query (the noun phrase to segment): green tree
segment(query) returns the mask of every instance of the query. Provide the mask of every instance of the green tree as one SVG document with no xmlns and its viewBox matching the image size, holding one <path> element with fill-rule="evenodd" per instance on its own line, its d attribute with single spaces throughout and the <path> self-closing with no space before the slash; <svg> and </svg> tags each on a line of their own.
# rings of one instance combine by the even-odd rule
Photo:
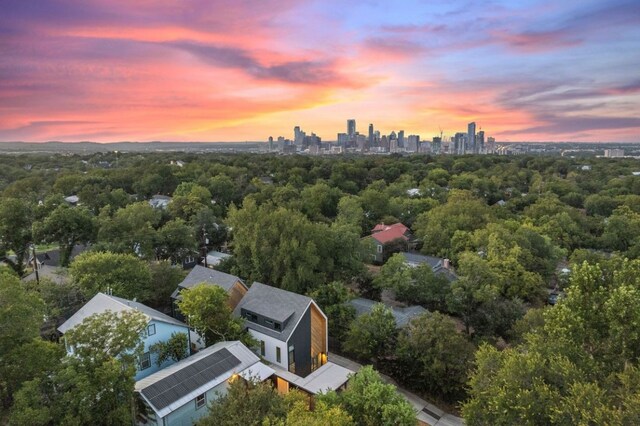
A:
<svg viewBox="0 0 640 426">
<path fill-rule="evenodd" d="M 138 202 L 117 210 L 113 217 L 109 216 L 107 211 L 102 211 L 99 217 L 100 228 L 98 234 L 98 247 L 107 249 L 114 252 L 135 254 L 147 258 L 152 258 L 154 254 L 154 244 L 156 229 L 160 222 L 161 212 L 150 206 L 148 202 Z"/>
<path fill-rule="evenodd" d="M 142 349 L 141 334 L 147 323 L 146 317 L 138 312 L 125 312 L 115 313 L 109 311 L 86 318 L 81 324 L 65 334 L 65 341 L 73 350 L 73 356 L 66 356 L 51 375 L 26 382 L 16 396 L 10 423 L 18 425 L 83 424 L 109 425 L 114 424 L 127 424 L 133 421 L 131 408 L 133 403 L 134 377 L 137 362 Z"/>
<path fill-rule="evenodd" d="M 117 296 L 129 299 L 137 298 L 143 300 L 149 299 L 155 290 L 151 288 L 151 274 L 148 264 L 132 255 L 107 252 L 86 252 L 77 256 L 71 265 L 70 270 L 73 280 L 83 292 L 86 298 L 90 298 L 99 292 L 111 292 Z"/>
<path fill-rule="evenodd" d="M 167 360 L 172 360 L 176 362 L 187 357 L 189 354 L 189 345 L 187 333 L 173 332 L 168 340 L 158 342 L 150 346 L 150 352 L 154 353 L 158 356 L 156 362 L 159 367 Z"/>
<path fill-rule="evenodd" d="M 399 336 L 396 352 L 402 373 L 401 381 L 409 384 L 415 389 L 444 397 L 457 399 L 464 395 L 464 388 L 471 365 L 475 348 L 466 338 L 457 331 L 455 322 L 447 316 L 436 312 L 423 314 L 411 320 L 407 327 L 403 329 Z"/>
<path fill-rule="evenodd" d="M 30 206 L 26 201 L 14 198 L 8 198 L 0 200 L 0 252 L 12 250 L 15 256 L 15 261 L 11 258 L 5 258 L 5 262 L 11 266 L 19 275 L 23 275 L 25 258 L 28 257 L 28 248 L 29 244 L 32 240 L 32 215 Z"/>
<path fill-rule="evenodd" d="M 328 317 L 328 334 L 339 343 L 343 341 L 346 334 L 352 322 L 355 318 L 356 314 L 355 308 L 348 303 L 352 296 L 346 286 L 340 282 L 335 281 L 319 287 L 309 294 Z"/>
<path fill-rule="evenodd" d="M 154 308 L 161 308 L 169 307 L 172 293 L 185 278 L 186 272 L 180 266 L 174 265 L 167 261 L 152 262 L 149 266 L 151 275 L 150 287 L 151 293 L 145 298 L 140 299 L 143 303 Z"/>
<path fill-rule="evenodd" d="M 196 251 L 197 243 L 194 237 L 193 230 L 189 225 L 180 219 L 176 219 L 166 223 L 163 227 L 159 229 L 156 235 L 156 244 L 155 242 L 156 257 L 160 260 L 169 260 L 175 264 L 179 264 L 186 258 L 196 255 Z"/>
<path fill-rule="evenodd" d="M 18 278 L 13 274 L 2 272 L 0 276 L 0 397 L 2 406 L 6 408 L 10 405 L 15 392 L 23 381 L 29 377 L 29 370 L 37 368 L 37 364 L 23 365 L 23 359 L 36 362 L 37 358 L 24 348 L 33 348 L 38 346 L 36 342 L 39 338 L 40 328 L 44 320 L 45 306 L 41 298 L 35 293 L 26 290 Z M 46 350 L 41 353 L 51 352 Z M 28 356 L 23 358 L 23 354 Z"/>
<path fill-rule="evenodd" d="M 340 404 L 352 418 L 355 424 L 365 426 L 390 425 L 399 426 L 403 425 L 412 426 L 416 425 L 416 414 L 412 406 L 398 393 L 393 385 L 383 383 L 378 373 L 370 366 L 365 366 L 350 380 L 348 388 L 339 394 L 332 393 L 319 397 L 319 401 L 323 401 L 330 405 Z"/>
<path fill-rule="evenodd" d="M 354 423 L 350 415 L 340 406 L 330 406 L 322 401 L 317 402 L 313 410 L 309 410 L 309 404 L 305 401 L 299 401 L 294 404 L 287 414 L 286 420 L 282 423 L 291 426 L 324 426 L 328 425 L 335 426 L 352 426 Z"/>
<path fill-rule="evenodd" d="M 63 204 L 58 207 L 54 210 L 41 222 L 37 222 L 33 224 L 34 235 L 40 240 L 46 242 L 58 243 L 60 250 L 60 260 L 61 266 L 69 266 L 70 258 L 73 249 L 76 244 L 90 242 L 93 238 L 95 229 L 94 218 L 88 210 L 82 207 L 70 207 Z"/>
<path fill-rule="evenodd" d="M 451 191 L 446 203 L 418 216 L 414 225 L 415 233 L 424 243 L 422 251 L 425 253 L 450 258 L 454 254 L 451 247 L 451 239 L 456 231 L 471 231 L 481 228 L 487 223 L 494 220 L 492 211 L 483 200 L 477 198 L 467 191 Z"/>
<path fill-rule="evenodd" d="M 287 407 L 284 399 L 271 384 L 263 382 L 246 381 L 238 378 L 230 383 L 226 393 L 215 400 L 211 403 L 209 414 L 198 421 L 197 426 L 258 426 L 266 424 L 275 424 L 278 420 L 286 418 Z"/>
<path fill-rule="evenodd" d="M 232 312 L 228 302 L 228 295 L 226 291 L 217 285 L 208 285 L 203 283 L 181 292 L 182 299 L 178 301 L 178 307 L 182 313 L 188 320 L 189 325 L 204 338 L 206 345 L 210 346 L 220 341 L 242 340 L 246 343 L 251 343 L 250 337 L 244 330 L 243 319 L 232 317 Z"/>
<path fill-rule="evenodd" d="M 396 325 L 394 317 L 390 309 L 379 303 L 374 305 L 370 313 L 364 314 L 358 317 L 352 322 L 345 339 L 344 346 L 345 350 L 361 359 L 366 360 L 383 357 L 390 353 L 394 341 L 396 336 Z"/>
<path fill-rule="evenodd" d="M 500 351 L 485 344 L 476 354 L 475 369 L 470 382 L 470 399 L 463 405 L 463 414 L 468 424 L 541 424 L 635 424 L 639 419 L 637 409 L 625 409 L 640 399 L 640 376 L 637 371 L 640 357 L 640 333 L 637 326 L 640 322 L 640 261 L 621 260 L 603 265 L 584 264 L 573 271 L 566 298 L 553 307 L 545 310 L 543 323 L 524 336 L 524 341 L 518 346 Z"/>
</svg>

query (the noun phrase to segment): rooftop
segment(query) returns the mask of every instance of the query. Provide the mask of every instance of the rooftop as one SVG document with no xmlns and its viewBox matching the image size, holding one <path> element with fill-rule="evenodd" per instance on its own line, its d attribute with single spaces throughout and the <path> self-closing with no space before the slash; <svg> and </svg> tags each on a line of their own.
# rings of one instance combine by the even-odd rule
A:
<svg viewBox="0 0 640 426">
<path fill-rule="evenodd" d="M 234 314 L 241 317 L 241 309 L 243 309 L 283 323 L 283 329 L 279 332 L 249 321 L 245 321 L 247 327 L 254 330 L 270 336 L 282 341 L 287 341 L 301 317 L 312 302 L 311 298 L 257 282 L 254 282 L 235 309 Z"/>
<path fill-rule="evenodd" d="M 189 273 L 182 282 L 178 285 L 178 289 L 172 294 L 172 298 L 179 298 L 179 290 L 182 288 L 191 288 L 202 283 L 212 285 L 216 285 L 222 288 L 226 291 L 229 291 L 237 281 L 240 281 L 243 285 L 244 283 L 239 277 L 209 268 L 198 265 L 196 265 Z"/>
<path fill-rule="evenodd" d="M 87 318 L 95 314 L 99 314 L 108 311 L 116 312 L 133 311 L 139 311 L 151 320 L 182 326 L 187 328 L 187 325 L 169 316 L 136 301 L 132 301 L 103 293 L 98 293 L 79 310 L 57 329 L 63 334 L 80 324 Z"/>
<path fill-rule="evenodd" d="M 261 381 L 271 376 L 274 371 L 269 367 L 261 363 L 258 357 L 238 340 L 218 343 L 149 376 L 135 383 L 135 389 L 159 415 L 163 417 L 205 392 L 216 387 L 236 374 Z"/>
<path fill-rule="evenodd" d="M 346 368 L 328 361 L 327 363 L 317 369 L 307 376 L 303 378 L 285 370 L 277 366 L 274 367 L 275 375 L 284 379 L 288 382 L 314 395 L 337 389 L 344 385 L 355 372 Z"/>
<path fill-rule="evenodd" d="M 374 227 L 372 231 L 371 237 L 378 241 L 379 243 L 384 244 L 398 239 L 402 239 L 406 241 L 409 239 L 405 234 L 409 229 L 404 225 L 400 223 L 395 223 L 397 224 L 389 225 L 379 224 Z"/>
<path fill-rule="evenodd" d="M 397 327 L 400 328 L 405 327 L 414 317 L 418 316 L 427 311 L 426 309 L 420 306 L 411 306 L 402 308 L 396 307 L 392 307 L 385 305 L 389 309 L 390 309 L 394 317 Z M 356 309 L 356 316 L 360 316 L 371 312 L 373 306 L 382 302 L 377 302 L 369 299 L 359 298 L 355 298 L 348 302 Z"/>
</svg>

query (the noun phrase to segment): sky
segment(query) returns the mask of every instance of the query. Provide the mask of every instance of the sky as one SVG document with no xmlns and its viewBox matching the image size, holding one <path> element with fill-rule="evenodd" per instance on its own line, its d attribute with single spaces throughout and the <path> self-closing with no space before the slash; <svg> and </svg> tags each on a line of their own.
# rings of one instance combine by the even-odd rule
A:
<svg viewBox="0 0 640 426">
<path fill-rule="evenodd" d="M 470 120 L 499 141 L 605 141 L 640 142 L 640 2 L 636 0 L 566 0 L 472 1 L 384 0 L 2 0 L 0 7 L 0 141 L 253 141 L 281 136 L 292 138 L 294 125 L 330 141 L 346 129 L 346 119 L 357 119 L 357 130 L 366 134 L 370 122 L 383 134 L 401 130 L 428 139 L 436 135 L 465 132 Z"/>
</svg>

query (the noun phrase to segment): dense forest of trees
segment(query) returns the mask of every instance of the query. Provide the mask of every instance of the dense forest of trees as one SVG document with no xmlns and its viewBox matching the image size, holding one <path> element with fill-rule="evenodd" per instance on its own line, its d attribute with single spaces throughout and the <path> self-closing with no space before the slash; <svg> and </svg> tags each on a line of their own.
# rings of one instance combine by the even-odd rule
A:
<svg viewBox="0 0 640 426">
<path fill-rule="evenodd" d="M 135 153 L 83 155 L 34 155 L 0 156 L 0 256 L 5 265 L 0 268 L 0 415 L 16 424 L 105 423 L 127 419 L 132 382 L 131 360 L 85 354 L 87 359 L 61 363 L 64 351 L 51 340 L 51 329 L 99 291 L 108 291 L 168 312 L 171 293 L 185 275 L 179 266 L 185 259 L 201 256 L 205 248 L 227 250 L 234 255 L 218 267 L 236 275 L 314 297 L 329 317 L 330 336 L 335 349 L 394 377 L 402 385 L 430 399 L 458 407 L 469 424 L 640 424 L 640 175 L 640 164 L 634 159 L 573 159 L 560 157 L 432 156 L 313 157 L 231 154 Z M 396 255 L 379 268 L 364 263 L 362 238 L 378 223 L 405 223 L 418 239 L 421 253 L 450 259 L 458 278 L 452 283 L 424 267 L 410 268 Z M 322 422 L 333 415 L 342 424 L 368 424 L 350 394 L 326 397 L 316 415 L 299 407 L 295 401 L 277 401 L 272 416 L 287 424 Z M 230 318 L 212 320 L 206 309 L 222 305 L 221 295 L 201 293 L 185 304 L 208 339 L 246 338 Z M 401 302 L 423 306 L 429 311 L 398 331 L 388 308 L 381 304 L 359 318 L 347 301 L 356 296 L 378 299 L 383 291 Z M 41 279 L 39 284 L 19 280 L 31 271 L 28 261 L 33 245 L 38 250 L 57 248 L 68 279 L 61 283 Z M 112 383 L 113 399 L 104 399 L 89 413 L 71 403 L 77 398 L 92 398 L 97 391 L 96 370 Z M 153 208 L 148 201 L 154 194 L 173 197 L 166 209 Z M 123 346 L 134 352 L 135 342 L 122 331 Z M 78 243 L 89 248 L 71 261 L 73 249 Z M 563 295 L 555 306 L 547 306 L 550 292 Z M 71 194 L 79 197 L 77 206 L 64 201 Z M 256 398 L 276 398 L 260 388 Z M 232 394 L 219 404 L 233 404 Z M 89 332 L 73 337 L 91 339 Z M 185 166 L 170 164 L 179 158 Z M 135 317 L 128 326 L 135 332 Z"/>
</svg>

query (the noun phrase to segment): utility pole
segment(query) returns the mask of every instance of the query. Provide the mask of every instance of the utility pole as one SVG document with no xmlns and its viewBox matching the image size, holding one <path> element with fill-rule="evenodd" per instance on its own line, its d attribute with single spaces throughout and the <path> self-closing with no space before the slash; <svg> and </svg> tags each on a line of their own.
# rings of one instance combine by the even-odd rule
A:
<svg viewBox="0 0 640 426">
<path fill-rule="evenodd" d="M 206 228 L 204 224 L 202 227 L 202 236 L 203 240 L 202 242 L 203 244 L 202 249 L 203 247 L 204 267 L 208 267 L 207 257 L 208 253 L 207 245 L 208 241 L 207 237 Z"/>
<path fill-rule="evenodd" d="M 36 248 L 34 244 L 31 245 L 32 251 L 33 261 L 34 271 L 35 269 L 36 280 L 39 287 L 40 282 L 39 279 L 39 275 L 37 259 L 36 254 Z"/>
</svg>

